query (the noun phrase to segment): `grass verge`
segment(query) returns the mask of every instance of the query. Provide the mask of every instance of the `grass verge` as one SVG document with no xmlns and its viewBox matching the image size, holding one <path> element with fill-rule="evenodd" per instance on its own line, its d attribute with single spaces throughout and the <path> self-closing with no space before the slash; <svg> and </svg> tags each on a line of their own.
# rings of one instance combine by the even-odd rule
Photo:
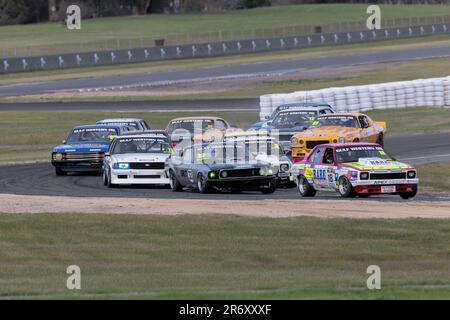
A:
<svg viewBox="0 0 450 320">
<path fill-rule="evenodd" d="M 76 125 L 94 123 L 98 120 L 106 118 L 127 117 L 136 117 L 145 119 L 153 128 L 165 128 L 170 119 L 183 116 L 201 115 L 198 113 L 191 112 L 181 113 L 132 113 L 110 112 L 65 112 L 61 113 L 53 112 L 2 112 L 0 119 L 0 162 L 6 162 L 40 160 L 47 160 L 52 145 L 58 144 L 67 137 L 69 130 Z M 367 112 L 373 119 L 387 122 L 389 135 L 417 133 L 428 133 L 446 131 L 450 126 L 450 109 L 416 108 L 405 109 L 375 110 Z M 219 116 L 240 127 L 245 129 L 252 123 L 258 121 L 258 114 L 251 112 L 209 112 L 208 115 Z"/>
<path fill-rule="evenodd" d="M 450 298 L 450 276 L 448 272 L 450 220 L 364 220 L 332 219 L 324 220 L 308 218 L 286 219 L 275 219 L 211 216 L 149 216 L 53 214 L 23 215 L 3 214 L 0 223 L 0 259 L 2 263 L 0 297 L 11 297 L 86 298 L 184 298 L 263 299 L 283 298 L 288 299 L 319 298 L 372 299 L 415 298 L 419 299 Z M 382 275 L 382 289 L 377 291 L 366 290 L 366 267 L 374 264 L 380 266 Z M 74 292 L 66 289 L 66 267 L 74 264 L 81 267 L 82 289 Z"/>
<path fill-rule="evenodd" d="M 431 165 L 424 165 L 418 166 L 418 175 L 420 179 L 420 183 L 422 187 L 432 188 L 433 190 L 444 191 L 450 192 L 450 164 L 433 164 Z"/>
</svg>

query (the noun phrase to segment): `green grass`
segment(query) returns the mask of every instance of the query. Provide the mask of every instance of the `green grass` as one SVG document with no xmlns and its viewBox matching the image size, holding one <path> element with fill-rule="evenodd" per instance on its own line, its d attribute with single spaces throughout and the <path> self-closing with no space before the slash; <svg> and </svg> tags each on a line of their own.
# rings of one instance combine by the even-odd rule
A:
<svg viewBox="0 0 450 320">
<path fill-rule="evenodd" d="M 420 183 L 422 187 L 426 187 L 441 191 L 450 191 L 450 164 L 431 164 L 429 165 L 424 165 L 418 166 L 418 175 L 420 179 Z"/>
<path fill-rule="evenodd" d="M 145 119 L 153 128 L 165 128 L 170 119 L 183 116 L 199 115 L 199 113 L 188 112 L 184 113 L 131 113 L 107 112 L 2 112 L 0 119 L 0 162 L 10 162 L 40 160 L 47 160 L 52 146 L 58 144 L 67 137 L 69 130 L 76 125 L 93 123 L 101 119 L 115 117 L 136 117 Z M 388 110 L 375 110 L 367 112 L 374 120 L 387 121 L 388 135 L 394 135 L 416 133 L 427 133 L 448 131 L 450 127 L 450 109 L 437 109 L 425 108 L 392 109 Z M 208 115 L 221 116 L 231 123 L 245 129 L 252 123 L 258 121 L 258 114 L 251 112 L 209 112 Z"/>
<path fill-rule="evenodd" d="M 330 4 L 326 5 L 311 5 L 281 6 L 214 13 L 204 13 L 173 15 L 155 14 L 143 16 L 135 16 L 104 18 L 89 20 L 82 20 L 82 30 L 69 31 L 60 23 L 48 23 L 14 26 L 0 26 L 0 42 L 5 50 L 17 47 L 48 46 L 54 49 L 59 47 L 63 50 L 73 44 L 79 49 L 79 42 L 110 40 L 109 46 L 115 45 L 115 39 L 123 39 L 143 37 L 147 38 L 175 34 L 189 34 L 224 31 L 232 31 L 239 32 L 243 30 L 280 27 L 292 25 L 316 25 L 352 21 L 365 21 L 368 16 L 366 12 L 367 5 L 343 4 Z M 450 15 L 450 7 L 435 5 L 381 5 L 382 15 L 383 20 L 398 18 L 413 18 Z"/>
<path fill-rule="evenodd" d="M 67 135 L 71 128 L 77 125 L 94 123 L 98 120 L 108 118 L 127 117 L 131 116 L 145 119 L 154 128 L 165 128 L 167 124 L 172 118 L 186 116 L 199 115 L 199 113 L 126 113 L 102 112 L 2 112 L 0 119 L 0 162 L 9 162 L 39 160 L 47 160 L 53 145 L 60 144 L 62 140 L 67 138 Z M 232 124 L 244 127 L 248 127 L 252 123 L 257 121 L 258 117 L 257 113 L 244 112 L 234 113 L 230 113 L 211 112 L 207 115 L 219 116 L 225 118 Z"/>
<path fill-rule="evenodd" d="M 308 218 L 278 219 L 213 216 L 170 216 L 42 214 L 34 215 L 2 214 L 0 221 L 0 235 L 2 270 L 0 274 L 0 297 L 69 298 L 183 298 L 263 299 L 284 298 L 291 299 L 314 298 L 378 299 L 409 298 L 450 298 L 450 276 L 448 269 L 450 250 L 448 246 L 450 220 L 365 220 L 331 219 L 324 220 Z M 373 263 L 381 267 L 382 289 L 378 291 L 366 290 L 366 268 Z M 66 267 L 74 264 L 80 266 L 82 290 L 73 292 L 66 289 Z"/>
</svg>

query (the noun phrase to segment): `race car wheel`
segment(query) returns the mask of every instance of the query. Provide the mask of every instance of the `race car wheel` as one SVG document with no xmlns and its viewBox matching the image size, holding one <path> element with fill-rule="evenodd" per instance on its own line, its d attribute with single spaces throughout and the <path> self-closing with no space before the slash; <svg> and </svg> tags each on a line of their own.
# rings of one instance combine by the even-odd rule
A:
<svg viewBox="0 0 450 320">
<path fill-rule="evenodd" d="M 264 194 L 271 194 L 275 192 L 276 188 L 276 183 L 275 181 L 271 181 L 269 184 L 269 186 L 265 188 L 261 188 L 261 193 Z"/>
<path fill-rule="evenodd" d="M 377 145 L 378 144 L 383 147 L 384 147 L 384 137 L 382 133 L 381 132 L 376 141 Z"/>
<path fill-rule="evenodd" d="M 302 197 L 314 197 L 316 193 L 316 190 L 315 190 L 304 176 L 300 176 L 299 175 L 297 184 L 299 192 Z"/>
<path fill-rule="evenodd" d="M 405 199 L 409 199 L 415 197 L 417 193 L 417 187 L 415 187 L 414 186 L 413 191 L 410 192 L 400 193 L 401 198 Z"/>
<path fill-rule="evenodd" d="M 67 174 L 68 173 L 64 171 L 59 168 L 55 168 L 55 172 L 57 176 L 66 176 Z"/>
<path fill-rule="evenodd" d="M 197 178 L 197 187 L 200 193 L 208 193 L 210 190 L 208 182 L 206 178 L 201 174 L 199 174 Z"/>
<path fill-rule="evenodd" d="M 174 171 L 170 171 L 169 176 L 169 181 L 170 187 L 172 191 L 177 192 L 182 190 L 182 186 L 181 185 L 176 177 L 176 175 L 172 172 Z"/>
<path fill-rule="evenodd" d="M 107 181 L 106 186 L 109 188 L 113 188 L 117 187 L 117 185 L 112 183 L 111 181 L 112 181 L 111 174 L 108 169 L 107 177 Z"/>
<path fill-rule="evenodd" d="M 339 184 L 338 189 L 341 196 L 345 198 L 354 197 L 356 194 L 353 187 L 350 182 L 346 177 L 341 177 L 339 180 Z"/>
<path fill-rule="evenodd" d="M 105 169 L 103 172 L 103 185 L 106 186 L 108 185 L 108 179 L 107 172 Z"/>
<path fill-rule="evenodd" d="M 360 141 L 359 138 L 356 138 L 352 141 L 355 142 L 359 142 Z"/>
</svg>

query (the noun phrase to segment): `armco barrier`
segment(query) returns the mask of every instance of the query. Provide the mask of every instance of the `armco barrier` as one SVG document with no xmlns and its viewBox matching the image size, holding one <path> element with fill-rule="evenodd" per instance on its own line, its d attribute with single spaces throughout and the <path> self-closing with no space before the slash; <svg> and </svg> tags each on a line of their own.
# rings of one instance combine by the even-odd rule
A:
<svg viewBox="0 0 450 320">
<path fill-rule="evenodd" d="M 178 59 L 199 58 L 258 52 L 336 45 L 352 44 L 372 41 L 400 39 L 441 34 L 448 34 L 450 30 L 450 25 L 444 24 L 373 30 L 319 34 L 304 36 L 295 36 L 279 38 L 274 38 L 234 41 L 186 45 L 130 49 L 67 54 L 44 56 L 25 57 L 5 59 L 0 59 L 0 73 L 9 73 L 26 71 L 60 69 L 105 65 L 168 60 Z"/>
<path fill-rule="evenodd" d="M 301 91 L 283 94 L 269 94 L 260 96 L 260 119 L 263 120 L 266 116 L 270 115 L 274 109 L 282 104 L 303 101 L 312 101 L 325 102 L 333 106 L 339 112 L 363 112 L 368 110 L 377 109 L 403 108 L 424 106 L 437 107 L 450 106 L 450 76 L 442 78 L 420 79 L 411 81 L 393 82 L 369 85 L 327 88 L 323 89 L 307 91 Z"/>
</svg>

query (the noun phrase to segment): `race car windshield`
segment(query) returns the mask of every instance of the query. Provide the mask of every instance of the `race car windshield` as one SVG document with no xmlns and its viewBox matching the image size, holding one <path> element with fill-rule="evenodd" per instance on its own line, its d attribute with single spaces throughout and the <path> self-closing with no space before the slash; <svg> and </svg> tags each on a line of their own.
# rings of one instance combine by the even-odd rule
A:
<svg viewBox="0 0 450 320">
<path fill-rule="evenodd" d="M 381 147 L 364 146 L 358 147 L 336 148 L 336 159 L 338 163 L 347 163 L 358 162 L 362 158 L 380 158 L 384 160 L 393 160 Z"/>
<path fill-rule="evenodd" d="M 115 144 L 111 153 L 112 154 L 121 154 L 140 153 L 144 153 L 148 154 L 153 153 L 171 153 L 171 149 L 170 145 L 166 139 L 139 138 L 128 138 L 126 139 L 119 139 Z"/>
<path fill-rule="evenodd" d="M 272 121 L 272 125 L 277 128 L 290 127 L 298 127 L 303 126 L 307 127 L 311 125 L 314 121 L 315 117 L 315 112 L 283 112 L 278 114 L 278 116 Z"/>
<path fill-rule="evenodd" d="M 117 134 L 116 129 L 112 128 L 85 128 L 81 129 L 74 129 L 69 136 L 67 141 L 68 143 L 91 142 L 110 142 Z"/>
<path fill-rule="evenodd" d="M 358 122 L 356 118 L 352 116 L 331 116 L 329 117 L 321 117 L 317 118 L 317 124 L 315 124 L 315 127 L 336 126 L 355 128 L 359 128 L 359 126 Z"/>
<path fill-rule="evenodd" d="M 132 131 L 136 131 L 139 130 L 138 124 L 134 122 L 103 122 L 100 124 L 104 125 L 105 124 L 110 125 L 114 125 L 129 126 Z"/>
<path fill-rule="evenodd" d="M 262 155 L 268 154 L 275 155 L 280 155 L 280 148 L 278 144 L 261 142 L 240 142 L 236 143 L 232 143 L 220 145 L 208 146 L 196 149 L 197 154 L 196 159 L 198 162 L 219 163 L 245 163 L 255 161 Z"/>
<path fill-rule="evenodd" d="M 181 120 L 179 121 L 175 121 L 169 124 L 168 129 L 167 128 L 168 133 L 171 133 L 175 131 L 175 130 L 182 129 L 186 130 L 191 133 L 194 133 L 194 130 L 202 130 L 202 132 L 209 130 L 214 128 L 214 121 L 212 120 Z"/>
</svg>

